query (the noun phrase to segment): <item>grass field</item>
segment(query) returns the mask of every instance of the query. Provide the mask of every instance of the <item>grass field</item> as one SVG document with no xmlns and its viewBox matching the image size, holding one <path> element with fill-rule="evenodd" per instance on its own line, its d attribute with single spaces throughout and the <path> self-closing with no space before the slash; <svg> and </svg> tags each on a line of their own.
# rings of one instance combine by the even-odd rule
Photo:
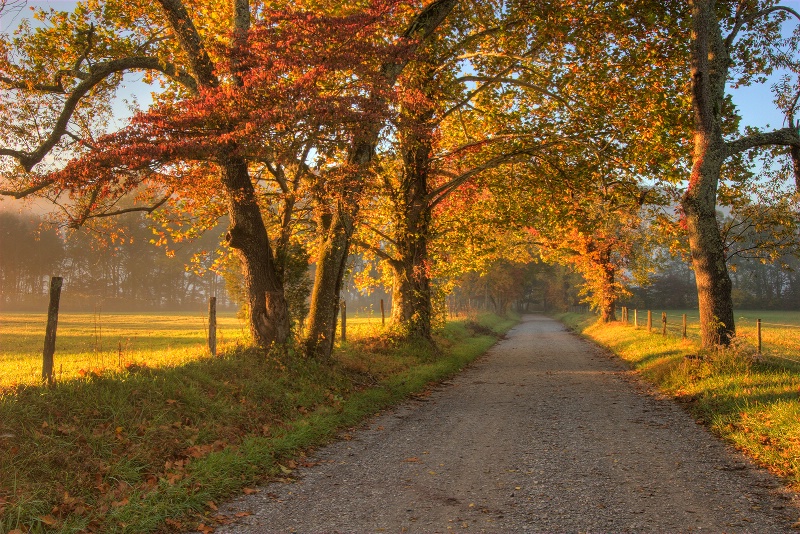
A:
<svg viewBox="0 0 800 534">
<path fill-rule="evenodd" d="M 207 317 L 200 314 L 107 314 L 99 315 L 62 313 L 59 317 L 54 370 L 56 380 L 65 380 L 89 374 L 123 370 L 131 365 L 157 367 L 180 365 L 207 355 Z M 46 314 L 0 313 L 0 388 L 17 384 L 35 384 L 41 381 L 43 344 L 46 322 Z M 217 341 L 219 353 L 231 349 L 247 341 L 247 325 L 232 314 L 217 317 Z M 347 327 L 349 336 L 355 338 L 379 334 L 383 329 L 379 318 L 348 317 Z"/>
<path fill-rule="evenodd" d="M 762 319 L 762 351 L 764 355 L 779 358 L 785 358 L 800 361 L 800 312 L 790 311 L 763 311 L 743 310 L 735 313 L 737 336 L 753 346 L 757 346 L 757 320 Z M 687 336 L 690 340 L 699 341 L 700 337 L 698 310 L 652 310 L 653 332 L 662 332 L 661 311 L 667 312 L 667 330 L 669 335 L 681 337 L 682 333 L 682 315 L 687 314 Z M 640 328 L 645 328 L 647 323 L 647 310 L 638 310 L 638 324 Z M 634 321 L 634 310 L 630 308 L 628 322 L 632 325 Z"/>
</svg>

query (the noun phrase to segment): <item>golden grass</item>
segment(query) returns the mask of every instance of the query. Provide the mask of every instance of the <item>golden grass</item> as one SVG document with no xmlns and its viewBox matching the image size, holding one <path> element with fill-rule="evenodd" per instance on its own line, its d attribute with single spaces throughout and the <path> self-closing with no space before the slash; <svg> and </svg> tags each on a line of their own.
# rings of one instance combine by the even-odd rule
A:
<svg viewBox="0 0 800 534">
<path fill-rule="evenodd" d="M 206 359 L 202 346 L 185 350 L 202 356 L 182 365 L 152 365 L 58 381 L 52 386 L 34 385 L 0 388 L 0 531 L 137 533 L 189 530 L 216 524 L 216 503 L 274 475 L 285 477 L 287 469 L 302 461 L 302 451 L 330 440 L 339 431 L 425 387 L 431 381 L 446 379 L 487 349 L 515 321 L 488 316 L 479 319 L 492 335 L 477 334 L 466 321 L 448 323 L 436 336 L 438 350 L 426 343 L 404 343 L 388 334 L 376 340 L 348 335 L 348 343 L 339 346 L 331 359 L 322 361 L 286 353 L 268 353 L 263 350 L 240 348 Z M 185 338 L 190 347 L 203 339 L 187 325 Z M 182 320 L 172 315 L 159 332 L 170 329 Z M 372 321 L 355 319 L 352 327 L 373 328 Z M 141 315 L 128 322 L 140 326 Z"/>
<path fill-rule="evenodd" d="M 92 314 L 62 313 L 59 318 L 54 369 L 56 380 L 60 381 L 103 372 L 123 370 L 132 365 L 157 368 L 180 365 L 207 357 L 207 317 L 201 314 L 184 313 L 166 314 Z M 21 384 L 36 384 L 41 382 L 43 342 L 46 323 L 46 314 L 0 313 L 0 388 Z M 247 325 L 232 314 L 219 314 L 217 320 L 217 346 L 220 353 L 246 343 L 248 336 Z M 379 317 L 349 317 L 347 321 L 348 340 L 377 336 L 384 330 Z"/>
<path fill-rule="evenodd" d="M 56 381 L 112 370 L 121 370 L 131 365 L 158 367 L 180 365 L 206 356 L 207 318 L 199 314 L 84 314 L 62 313 L 59 317 L 54 365 Z M 46 314 L 5 313 L 0 316 L 0 387 L 18 384 L 33 384 L 41 381 L 42 355 L 46 318 Z M 246 339 L 246 327 L 232 314 L 218 316 L 217 340 L 220 351 L 232 348 Z"/>
<path fill-rule="evenodd" d="M 757 345 L 757 320 L 762 319 L 762 352 L 766 355 L 774 356 L 780 358 L 792 358 L 800 361 L 800 312 L 786 311 L 761 311 L 745 310 L 736 312 L 735 318 L 736 322 L 737 337 L 745 340 L 753 346 Z M 697 310 L 658 310 L 652 310 L 654 333 L 661 333 L 662 329 L 661 316 L 662 311 L 667 311 L 667 329 L 669 336 L 682 337 L 682 315 L 687 314 L 687 338 L 693 341 L 699 341 L 700 337 L 699 320 Z M 646 329 L 647 310 L 638 310 L 638 324 L 640 329 Z M 634 312 L 632 308 L 629 312 L 629 323 L 633 326 L 634 318 Z"/>
</svg>

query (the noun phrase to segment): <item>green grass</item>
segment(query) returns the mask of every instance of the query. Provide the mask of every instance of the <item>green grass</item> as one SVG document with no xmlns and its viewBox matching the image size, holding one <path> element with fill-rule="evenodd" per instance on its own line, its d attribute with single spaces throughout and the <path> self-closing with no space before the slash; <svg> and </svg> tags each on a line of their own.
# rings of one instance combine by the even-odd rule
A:
<svg viewBox="0 0 800 534">
<path fill-rule="evenodd" d="M 615 323 L 603 325 L 595 322 L 595 316 L 564 314 L 560 319 L 587 337 L 610 349 L 663 391 L 685 403 L 698 420 L 708 425 L 711 430 L 787 481 L 794 489 L 800 489 L 800 365 L 780 359 L 759 357 L 749 339 L 739 337 L 728 350 L 702 351 L 695 339 L 682 340 L 679 336 L 662 336 L 660 332 L 648 333 L 645 328 Z M 792 324 L 792 318 L 783 313 L 781 317 L 785 324 Z M 756 313 L 763 318 L 778 319 L 763 312 Z M 793 348 L 794 354 L 798 356 L 798 348 Z M 794 328 L 786 336 L 793 336 Z"/>
<path fill-rule="evenodd" d="M 485 351 L 497 338 L 465 321 L 450 322 L 437 335 L 438 351 L 425 344 L 401 343 L 387 336 L 360 336 L 349 328 L 348 343 L 338 348 L 331 361 L 310 360 L 291 353 L 279 356 L 241 347 L 229 350 L 217 358 L 200 357 L 184 363 L 122 369 L 109 368 L 102 374 L 58 380 L 53 388 L 23 383 L 0 391 L 0 533 L 18 528 L 30 532 L 155 532 L 215 523 L 214 503 L 272 477 L 290 477 L 292 470 L 305 461 L 303 451 L 332 439 L 341 430 L 427 386 L 430 382 L 447 378 Z M 480 322 L 500 333 L 511 327 L 515 321 L 485 315 Z"/>
</svg>

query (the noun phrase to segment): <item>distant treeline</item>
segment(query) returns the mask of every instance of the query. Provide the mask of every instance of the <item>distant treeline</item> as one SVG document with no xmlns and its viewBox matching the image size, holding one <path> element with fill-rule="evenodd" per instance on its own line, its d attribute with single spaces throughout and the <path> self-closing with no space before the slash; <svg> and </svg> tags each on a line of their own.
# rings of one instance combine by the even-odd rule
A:
<svg viewBox="0 0 800 534">
<path fill-rule="evenodd" d="M 0 311 L 36 311 L 45 310 L 50 276 L 63 276 L 62 309 L 70 311 L 159 311 L 204 309 L 210 296 L 216 295 L 220 309 L 235 308 L 225 292 L 225 285 L 221 278 L 209 272 L 202 276 L 186 268 L 195 254 L 204 250 L 214 250 L 218 245 L 218 236 L 208 235 L 174 246 L 174 257 L 168 257 L 164 249 L 151 244 L 154 233 L 141 214 L 128 214 L 117 222 L 122 231 L 113 240 L 106 236 L 100 236 L 89 230 L 63 231 L 45 223 L 37 216 L 1 212 L 0 217 Z"/>
<path fill-rule="evenodd" d="M 784 255 L 774 261 L 763 262 L 758 259 L 737 258 L 735 268 L 730 273 L 733 285 L 732 296 L 735 309 L 800 310 L 800 259 L 791 255 Z M 697 304 L 697 293 L 693 272 L 686 263 L 677 260 L 668 263 L 653 277 L 649 286 L 633 288 L 633 298 L 622 300 L 622 305 L 674 309 L 696 308 Z"/>
<path fill-rule="evenodd" d="M 565 266 L 540 263 L 532 263 L 525 265 L 500 262 L 482 276 L 472 272 L 463 277 L 460 284 L 446 300 L 451 310 L 482 309 L 502 311 L 509 306 L 522 312 L 537 311 L 565 311 L 574 306 L 583 305 L 580 290 L 582 278 Z M 789 310 L 800 311 L 800 260 L 792 255 L 783 255 L 775 261 L 763 263 L 757 259 L 736 259 L 736 269 L 732 273 L 734 307 L 738 309 Z M 630 287 L 630 297 L 622 298 L 619 305 L 642 309 L 697 309 L 697 291 L 693 272 L 685 262 L 674 259 L 662 263 L 647 285 Z"/>
</svg>

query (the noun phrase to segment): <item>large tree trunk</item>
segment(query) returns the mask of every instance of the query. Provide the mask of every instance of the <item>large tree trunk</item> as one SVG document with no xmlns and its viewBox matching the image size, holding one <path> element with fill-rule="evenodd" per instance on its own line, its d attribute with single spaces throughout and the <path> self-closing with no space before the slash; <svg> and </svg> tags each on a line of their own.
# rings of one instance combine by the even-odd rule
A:
<svg viewBox="0 0 800 534">
<path fill-rule="evenodd" d="M 289 335 L 289 316 L 281 282 L 276 269 L 268 237 L 255 196 L 255 191 L 249 176 L 246 162 L 239 158 L 231 158 L 223 163 L 222 181 L 227 193 L 230 226 L 226 236 L 227 244 L 236 251 L 241 261 L 245 284 L 248 292 L 249 316 L 249 327 L 254 343 L 262 347 L 285 343 Z"/>
<path fill-rule="evenodd" d="M 732 285 L 725 260 L 724 245 L 716 217 L 716 180 L 713 175 L 719 173 L 719 167 L 713 161 L 715 157 L 714 151 L 706 149 L 704 157 L 698 160 L 693 171 L 693 181 L 696 173 L 698 177 L 695 186 L 689 189 L 682 200 L 682 205 L 689 237 L 690 248 L 698 295 L 702 345 L 706 347 L 728 344 L 735 331 L 732 295 Z M 705 167 L 703 162 L 711 162 Z"/>
<path fill-rule="evenodd" d="M 426 123 L 434 116 L 431 110 L 410 117 L 406 125 L 407 131 L 401 132 L 403 159 L 403 172 L 394 205 L 395 211 L 395 241 L 397 252 L 396 261 L 391 262 L 393 273 L 392 321 L 409 338 L 431 340 L 431 328 L 432 310 L 429 272 L 428 243 L 430 236 L 430 210 L 428 180 L 432 147 L 430 126 Z"/>
<path fill-rule="evenodd" d="M 282 283 L 276 268 L 268 237 L 246 162 L 243 158 L 223 155 L 235 153 L 235 146 L 220 147 L 221 155 L 219 163 L 222 168 L 221 179 L 227 197 L 230 225 L 226 238 L 228 243 L 237 253 L 241 261 L 250 312 L 249 325 L 254 344 L 265 348 L 275 344 L 284 344 L 289 336 L 289 316 Z M 199 89 L 219 86 L 214 66 L 201 37 L 181 0 L 157 0 L 162 7 L 180 45 L 187 57 L 189 66 Z M 234 33 L 233 46 L 238 47 L 245 46 L 247 29 L 250 25 L 250 10 L 248 0 L 235 0 L 232 4 Z"/>
<path fill-rule="evenodd" d="M 616 321 L 616 316 L 615 312 L 617 301 L 617 291 L 615 286 L 616 278 L 616 269 L 611 261 L 610 252 L 603 255 L 604 263 L 598 267 L 601 268 L 603 273 L 603 285 L 600 306 L 601 322 L 608 323 Z"/>
<path fill-rule="evenodd" d="M 318 238 L 318 253 L 314 283 L 312 290 L 309 314 L 306 326 L 306 335 L 304 341 L 306 355 L 317 358 L 327 358 L 331 355 L 334 343 L 340 302 L 340 297 L 352 233 L 352 224 L 343 207 L 339 206 L 334 216 L 328 216 L 329 222 L 320 224 L 322 230 Z"/>
<path fill-rule="evenodd" d="M 689 186 L 681 201 L 689 237 L 693 268 L 695 272 L 698 295 L 702 343 L 705 348 L 720 344 L 727 345 L 735 331 L 730 279 L 725 260 L 724 245 L 716 218 L 717 190 L 722 165 L 728 154 L 723 136 L 721 114 L 725 96 L 725 88 L 730 60 L 714 10 L 714 2 L 709 0 L 695 0 L 692 4 L 693 39 L 691 44 L 692 96 L 694 119 L 694 143 L 693 166 Z"/>
<path fill-rule="evenodd" d="M 430 282 L 424 262 L 418 262 L 413 255 L 408 255 L 401 260 L 392 261 L 393 281 L 391 320 L 394 325 L 398 325 L 402 333 L 409 338 L 431 340 L 431 327 L 432 311 Z"/>
</svg>

